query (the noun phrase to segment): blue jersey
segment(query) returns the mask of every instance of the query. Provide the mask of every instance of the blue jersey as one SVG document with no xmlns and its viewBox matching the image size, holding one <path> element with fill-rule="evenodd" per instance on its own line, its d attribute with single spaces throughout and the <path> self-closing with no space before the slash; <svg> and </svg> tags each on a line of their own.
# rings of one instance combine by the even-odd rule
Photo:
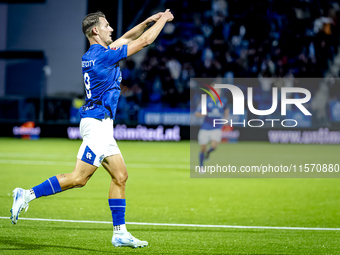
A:
<svg viewBox="0 0 340 255">
<path fill-rule="evenodd" d="M 203 124 L 201 125 L 201 129 L 208 130 L 221 129 L 223 125 L 216 125 L 214 128 L 213 124 L 213 120 L 216 119 L 225 119 L 225 114 L 224 116 L 225 110 L 230 107 L 228 107 L 228 102 L 227 98 L 221 97 L 222 105 L 221 105 L 219 100 L 217 98 L 216 101 L 216 106 L 215 104 L 211 97 L 207 97 L 207 115 L 205 116 Z M 201 105 L 199 105 L 196 111 L 201 113 Z"/>
<path fill-rule="evenodd" d="M 120 83 L 122 78 L 118 62 L 127 57 L 127 44 L 117 48 L 110 49 L 109 47 L 106 48 L 98 44 L 93 44 L 86 53 L 82 56 L 82 71 L 84 79 L 86 94 L 86 100 L 84 105 L 79 110 L 81 118 L 89 117 L 93 118 L 104 119 L 106 115 L 113 119 L 114 119 L 120 93 Z"/>
</svg>

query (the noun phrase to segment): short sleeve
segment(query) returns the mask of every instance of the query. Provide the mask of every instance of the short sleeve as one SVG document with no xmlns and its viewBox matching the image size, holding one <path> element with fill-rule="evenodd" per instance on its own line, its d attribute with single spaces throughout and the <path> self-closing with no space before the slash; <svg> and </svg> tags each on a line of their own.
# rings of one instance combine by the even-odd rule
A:
<svg viewBox="0 0 340 255">
<path fill-rule="evenodd" d="M 122 45 L 124 46 L 109 48 L 106 50 L 108 54 L 108 63 L 109 65 L 113 65 L 121 60 L 126 58 L 127 56 L 127 45 Z"/>
</svg>

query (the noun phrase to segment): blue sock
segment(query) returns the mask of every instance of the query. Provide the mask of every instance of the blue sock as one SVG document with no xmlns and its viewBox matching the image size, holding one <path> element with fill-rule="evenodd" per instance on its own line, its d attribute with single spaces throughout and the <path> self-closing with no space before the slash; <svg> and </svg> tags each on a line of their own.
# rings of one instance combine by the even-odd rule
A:
<svg viewBox="0 0 340 255">
<path fill-rule="evenodd" d="M 125 218 L 126 200 L 124 199 L 108 199 L 109 204 L 111 212 L 112 212 L 113 226 L 121 225 L 125 224 Z"/>
<path fill-rule="evenodd" d="M 216 149 L 214 148 L 210 148 L 208 151 L 208 153 L 210 153 Z"/>
<path fill-rule="evenodd" d="M 201 152 L 199 156 L 200 162 L 200 166 L 203 166 L 204 156 L 204 152 Z"/>
<path fill-rule="evenodd" d="M 36 198 L 38 198 L 42 196 L 47 196 L 52 195 L 58 193 L 62 191 L 58 180 L 56 176 L 53 176 L 42 183 L 32 188 L 35 194 Z"/>
</svg>

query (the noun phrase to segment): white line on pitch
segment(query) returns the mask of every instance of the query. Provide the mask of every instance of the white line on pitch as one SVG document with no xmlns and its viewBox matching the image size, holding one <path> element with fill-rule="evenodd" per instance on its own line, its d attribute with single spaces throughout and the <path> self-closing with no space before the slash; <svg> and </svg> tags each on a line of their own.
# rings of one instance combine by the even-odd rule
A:
<svg viewBox="0 0 340 255">
<path fill-rule="evenodd" d="M 27 160 L 16 160 L 0 159 L 0 164 L 4 164 L 25 165 L 39 165 L 60 166 L 74 166 L 76 162 L 56 161 L 47 161 Z M 133 163 L 126 163 L 127 167 L 139 169 L 143 169 L 148 168 L 152 169 L 159 168 L 182 169 L 188 169 L 191 167 L 188 165 L 171 165 L 167 164 L 161 165 L 153 164 Z"/>
<path fill-rule="evenodd" d="M 283 227 L 261 226 L 246 226 L 224 225 L 214 225 L 192 224 L 181 224 L 159 223 L 154 223 L 132 222 L 126 222 L 126 224 L 133 225 L 146 225 L 159 226 L 182 227 L 187 227 L 210 228 L 224 228 L 247 229 L 258 229 L 293 230 L 303 230 L 326 231 L 340 231 L 340 228 L 321 228 L 299 227 Z M 106 224 L 112 224 L 112 222 L 106 221 L 97 221 L 75 220 L 70 220 L 52 219 L 30 218 L 20 218 L 20 220 L 40 221 L 57 222 L 81 223 L 85 223 Z M 8 217 L 0 217 L 0 219 L 11 219 Z"/>
</svg>

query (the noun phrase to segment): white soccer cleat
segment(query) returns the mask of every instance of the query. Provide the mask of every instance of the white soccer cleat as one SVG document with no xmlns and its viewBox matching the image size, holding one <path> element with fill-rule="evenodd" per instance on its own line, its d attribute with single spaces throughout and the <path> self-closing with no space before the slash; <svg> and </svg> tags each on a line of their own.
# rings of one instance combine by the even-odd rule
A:
<svg viewBox="0 0 340 255">
<path fill-rule="evenodd" d="M 25 209 L 25 213 L 26 212 L 29 206 L 28 202 L 26 202 L 25 197 L 25 190 L 21 188 L 17 188 L 13 190 L 13 203 L 12 207 L 10 211 L 11 212 L 11 216 L 10 219 L 12 219 L 12 224 L 16 224 L 18 219 L 18 217 L 21 211 Z"/>
<path fill-rule="evenodd" d="M 200 174 L 205 174 L 206 173 L 206 169 L 205 171 L 204 166 L 200 166 L 199 173 Z"/>
<path fill-rule="evenodd" d="M 124 247 L 141 248 L 145 247 L 149 244 L 148 243 L 147 241 L 141 241 L 138 239 L 132 236 L 129 232 L 125 232 L 119 233 L 115 232 L 112 238 L 112 244 L 116 247 Z"/>
</svg>

